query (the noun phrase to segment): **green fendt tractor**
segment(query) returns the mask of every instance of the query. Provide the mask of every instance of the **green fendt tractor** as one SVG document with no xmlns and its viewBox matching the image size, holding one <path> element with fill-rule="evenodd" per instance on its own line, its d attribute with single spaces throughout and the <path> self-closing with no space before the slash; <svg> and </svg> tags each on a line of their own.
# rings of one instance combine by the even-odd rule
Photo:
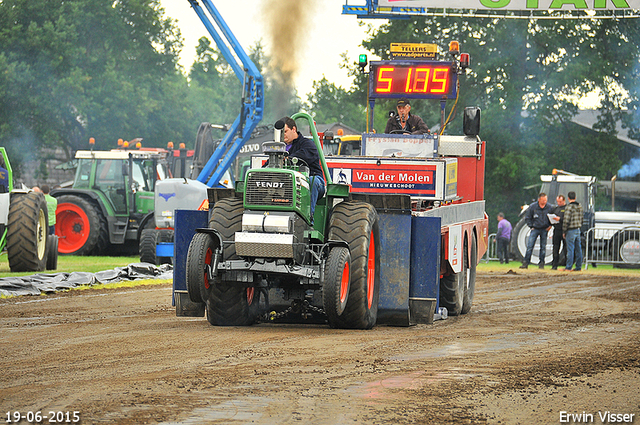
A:
<svg viewBox="0 0 640 425">
<path fill-rule="evenodd" d="M 317 147 L 327 183 L 326 195 L 318 200 L 313 219 L 310 215 L 311 178 L 307 164 L 296 158 L 288 158 L 279 134 L 284 125 L 280 120 L 275 126 L 276 141 L 263 144 L 264 151 L 269 157 L 266 167 L 249 169 L 245 181 L 237 183 L 236 189 L 210 189 L 210 199 L 217 200 L 210 210 L 208 229 L 198 229 L 189 246 L 186 268 L 186 282 L 190 300 L 198 305 L 205 305 L 208 321 L 213 325 L 249 325 L 255 322 L 263 311 L 270 312 L 270 296 L 277 296 L 291 303 L 289 309 L 277 315 L 297 313 L 304 317 L 324 313 L 331 327 L 369 329 L 376 324 L 379 292 L 379 241 L 378 214 L 372 204 L 350 200 L 349 186 L 333 183 L 324 158 L 313 120 L 308 114 L 299 113 L 291 117 L 306 119 Z M 265 306 L 259 308 L 261 296 Z"/>
<path fill-rule="evenodd" d="M 58 202 L 56 214 L 56 233 L 59 237 L 59 252 L 63 254 L 80 255 L 101 255 L 119 253 L 137 254 L 141 231 L 147 227 L 155 229 L 154 216 L 154 189 L 156 180 L 167 177 L 167 150 L 150 148 L 129 150 L 117 149 L 109 151 L 90 151 L 82 150 L 76 152 L 77 168 L 72 188 L 59 188 L 51 191 L 51 195 L 57 198 Z"/>
<path fill-rule="evenodd" d="M 0 251 L 4 251 L 6 247 L 10 271 L 15 272 L 30 272 L 56 269 L 58 253 L 56 235 L 48 235 L 48 222 L 47 205 L 43 193 L 31 191 L 30 189 L 14 189 L 12 169 L 5 148 L 0 146 Z"/>
</svg>

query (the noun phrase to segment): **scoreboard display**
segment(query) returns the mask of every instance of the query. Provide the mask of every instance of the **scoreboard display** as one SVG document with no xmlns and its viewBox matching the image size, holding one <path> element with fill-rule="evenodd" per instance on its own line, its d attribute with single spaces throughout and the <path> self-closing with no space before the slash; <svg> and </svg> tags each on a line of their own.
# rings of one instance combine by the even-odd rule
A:
<svg viewBox="0 0 640 425">
<path fill-rule="evenodd" d="M 431 99 L 456 99 L 457 81 L 456 65 L 452 62 L 396 60 L 394 61 L 372 61 L 370 65 L 369 98 L 397 98 L 401 97 Z"/>
</svg>

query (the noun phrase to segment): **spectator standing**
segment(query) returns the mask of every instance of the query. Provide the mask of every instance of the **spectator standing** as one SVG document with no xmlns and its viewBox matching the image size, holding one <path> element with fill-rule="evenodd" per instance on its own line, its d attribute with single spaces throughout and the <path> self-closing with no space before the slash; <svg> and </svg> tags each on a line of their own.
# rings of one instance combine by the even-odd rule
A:
<svg viewBox="0 0 640 425">
<path fill-rule="evenodd" d="M 45 198 L 47 204 L 48 218 L 49 234 L 55 234 L 56 214 L 57 204 L 57 199 L 53 197 L 49 194 L 50 190 L 49 185 L 43 184 L 40 188 Z"/>
<path fill-rule="evenodd" d="M 501 212 L 497 215 L 498 225 L 498 229 L 496 234 L 497 248 L 497 253 L 500 264 L 506 263 L 507 265 L 509 262 L 509 257 L 508 248 L 511 237 L 512 231 L 512 226 L 510 222 L 503 216 L 505 215 Z"/>
<path fill-rule="evenodd" d="M 559 194 L 556 199 L 557 204 L 552 213 L 556 215 L 559 218 L 557 222 L 552 222 L 553 230 L 553 253 L 552 270 L 557 270 L 561 253 L 560 247 L 562 244 L 562 253 L 566 255 L 566 243 L 563 236 L 563 219 L 566 207 L 565 195 Z"/>
<path fill-rule="evenodd" d="M 563 231 L 567 246 L 567 258 L 565 271 L 571 271 L 575 257 L 575 269 L 572 271 L 581 271 L 583 257 L 582 256 L 580 233 L 583 221 L 583 208 L 576 200 L 576 193 L 572 191 L 567 194 L 569 204 L 565 210 L 563 227 Z"/>
<path fill-rule="evenodd" d="M 527 248 L 524 260 L 520 268 L 524 269 L 528 268 L 536 241 L 539 236 L 540 239 L 539 266 L 540 270 L 544 268 L 546 253 L 546 247 L 548 232 L 551 228 L 551 224 L 547 215 L 553 211 L 551 205 L 547 203 L 547 195 L 541 192 L 538 197 L 538 201 L 531 204 L 525 212 L 525 222 L 531 229 L 529 237 L 527 241 Z"/>
</svg>

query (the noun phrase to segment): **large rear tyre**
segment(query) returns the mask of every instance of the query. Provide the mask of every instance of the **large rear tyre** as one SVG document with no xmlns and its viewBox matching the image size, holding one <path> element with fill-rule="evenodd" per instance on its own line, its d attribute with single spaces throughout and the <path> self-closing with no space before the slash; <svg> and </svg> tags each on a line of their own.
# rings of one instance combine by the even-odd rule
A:
<svg viewBox="0 0 640 425">
<path fill-rule="evenodd" d="M 466 283 L 464 291 L 463 306 L 461 311 L 462 315 L 468 313 L 471 309 L 475 292 L 475 285 L 478 259 L 477 258 L 477 239 L 474 232 L 471 239 L 471 254 L 468 263 L 468 269 L 466 275 Z M 465 258 L 467 255 L 466 250 L 465 252 Z"/>
<path fill-rule="evenodd" d="M 80 255 L 101 255 L 107 246 L 108 236 L 107 220 L 102 215 L 97 204 L 78 196 L 72 195 L 64 195 L 58 198 L 58 205 L 56 211 L 56 234 L 59 238 L 59 252 L 63 254 Z"/>
<path fill-rule="evenodd" d="M 351 276 L 350 266 L 351 260 L 349 250 L 343 247 L 334 247 L 330 252 L 325 267 L 325 281 L 323 287 L 323 306 L 329 322 L 330 326 L 335 327 L 338 322 L 339 318 L 343 313 L 346 307 L 348 298 Z"/>
<path fill-rule="evenodd" d="M 47 248 L 47 257 L 46 270 L 57 270 L 58 254 L 58 237 L 55 235 L 48 235 L 47 242 L 48 247 Z"/>
<path fill-rule="evenodd" d="M 25 194 L 12 194 L 8 213 L 7 250 L 9 264 L 11 272 L 38 271 L 45 271 L 46 261 L 46 246 L 48 230 L 47 205 L 43 193 L 30 192 Z"/>
<path fill-rule="evenodd" d="M 222 280 L 222 275 L 211 282 L 207 302 L 207 319 L 212 325 L 221 326 L 247 326 L 253 324 L 257 317 L 257 308 L 259 299 L 258 292 L 252 287 L 244 287 L 235 282 L 226 282 Z M 225 198 L 220 200 L 214 205 L 208 227 L 218 231 L 224 241 L 235 242 L 235 233 L 242 230 L 243 200 L 236 198 Z M 223 245 L 223 261 L 231 260 L 240 258 L 236 255 L 235 243 Z"/>
<path fill-rule="evenodd" d="M 156 265 L 160 264 L 156 255 L 156 246 L 158 237 L 158 233 L 157 229 L 153 228 L 143 229 L 141 233 L 139 245 L 140 261 Z"/>
<path fill-rule="evenodd" d="M 331 325 L 340 328 L 369 329 L 376 325 L 379 296 L 379 237 L 378 216 L 374 207 L 369 204 L 361 202 L 343 201 L 333 208 L 329 222 L 328 239 L 333 240 L 340 240 L 348 243 L 351 259 L 351 281 L 346 305 L 343 314 Z"/>
<path fill-rule="evenodd" d="M 452 272 L 448 275 L 442 277 L 440 281 L 440 306 L 448 309 L 448 315 L 455 316 L 462 314 L 465 296 L 465 289 L 467 284 L 468 266 L 467 267 L 468 257 L 467 253 L 468 249 L 468 240 L 465 238 L 464 242 L 462 268 L 459 273 L 454 273 Z"/>
</svg>

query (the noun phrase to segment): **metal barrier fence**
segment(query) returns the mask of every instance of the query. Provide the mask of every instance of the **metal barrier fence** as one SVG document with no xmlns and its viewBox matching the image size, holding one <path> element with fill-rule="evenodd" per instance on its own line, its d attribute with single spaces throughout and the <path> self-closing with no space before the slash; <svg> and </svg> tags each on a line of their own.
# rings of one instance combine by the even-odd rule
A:
<svg viewBox="0 0 640 425">
<path fill-rule="evenodd" d="M 585 236 L 586 243 L 584 264 L 586 269 L 588 265 L 609 264 L 632 268 L 636 268 L 640 267 L 640 228 L 636 227 L 624 227 L 624 228 L 612 226 L 608 227 L 597 226 L 588 230 Z"/>
<path fill-rule="evenodd" d="M 497 253 L 496 233 L 493 233 L 489 235 L 488 240 L 488 248 L 482 260 L 485 262 L 493 261 L 498 260 Z"/>
</svg>

